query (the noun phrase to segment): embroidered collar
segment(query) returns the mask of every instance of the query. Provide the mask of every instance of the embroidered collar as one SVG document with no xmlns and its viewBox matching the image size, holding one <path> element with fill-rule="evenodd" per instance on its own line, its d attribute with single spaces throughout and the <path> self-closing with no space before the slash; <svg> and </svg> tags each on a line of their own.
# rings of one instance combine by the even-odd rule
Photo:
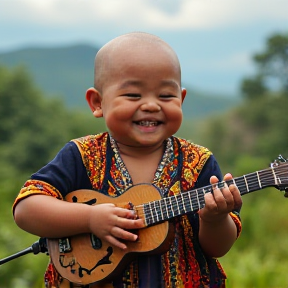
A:
<svg viewBox="0 0 288 288">
<path fill-rule="evenodd" d="M 154 175 L 154 179 L 152 183 L 156 185 L 159 181 L 163 172 L 163 168 L 167 166 L 173 159 L 173 145 L 172 140 L 173 139 L 169 138 L 163 142 L 165 147 L 164 152 L 158 166 Z M 133 186 L 132 178 L 131 177 L 121 157 L 120 153 L 119 148 L 114 138 L 109 134 L 110 139 L 111 147 L 115 156 L 115 160 L 117 168 L 119 169 L 121 174 L 125 180 L 127 189 Z"/>
</svg>

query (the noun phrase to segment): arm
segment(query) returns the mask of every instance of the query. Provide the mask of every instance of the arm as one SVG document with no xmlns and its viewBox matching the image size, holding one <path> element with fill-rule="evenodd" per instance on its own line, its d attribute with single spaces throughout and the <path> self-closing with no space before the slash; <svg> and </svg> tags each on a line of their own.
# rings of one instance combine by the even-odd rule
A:
<svg viewBox="0 0 288 288">
<path fill-rule="evenodd" d="M 135 240 L 136 235 L 124 230 L 139 228 L 142 224 L 141 220 L 134 220 L 130 210 L 118 208 L 111 204 L 104 204 L 93 206 L 86 205 L 78 203 L 71 203 L 60 200 L 69 192 L 80 189 L 91 189 L 91 184 L 78 149 L 76 145 L 70 142 L 64 146 L 54 159 L 36 173 L 32 175 L 31 180 L 27 181 L 21 190 L 14 204 L 14 216 L 16 224 L 25 231 L 42 237 L 53 238 L 65 237 L 82 233 L 92 233 L 102 239 L 105 239 L 112 244 L 125 249 L 126 246 L 118 240 L 123 239 L 132 241 Z"/>
<path fill-rule="evenodd" d="M 19 227 L 28 232 L 42 237 L 53 238 L 57 238 L 70 236 L 83 233 L 92 233 L 98 237 L 104 239 L 120 248 L 125 249 L 126 245 L 118 239 L 133 241 L 137 239 L 136 235 L 125 230 L 142 228 L 144 225 L 142 219 L 134 220 L 133 211 L 117 207 L 112 204 L 101 204 L 93 206 L 77 203 L 72 203 L 60 200 L 50 196 L 42 195 L 31 195 L 18 203 L 14 211 L 14 215 L 15 221 Z"/>
<path fill-rule="evenodd" d="M 238 189 L 234 184 L 221 189 L 217 188 L 213 189 L 213 194 L 209 193 L 205 195 L 205 207 L 199 211 L 199 238 L 200 244 L 205 254 L 211 257 L 220 257 L 226 254 L 232 246 L 237 238 L 237 228 L 229 213 L 240 208 L 242 204 L 241 196 Z M 212 176 L 210 181 L 212 185 L 218 182 L 218 178 L 216 176 Z M 232 179 L 231 174 L 225 174 L 224 180 Z"/>
</svg>

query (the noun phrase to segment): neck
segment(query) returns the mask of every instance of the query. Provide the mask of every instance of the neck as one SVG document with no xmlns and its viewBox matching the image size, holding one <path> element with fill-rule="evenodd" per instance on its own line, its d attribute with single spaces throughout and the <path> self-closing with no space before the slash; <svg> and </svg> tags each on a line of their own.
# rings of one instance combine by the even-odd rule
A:
<svg viewBox="0 0 288 288">
<path fill-rule="evenodd" d="M 165 148 L 165 142 L 163 143 L 159 143 L 158 145 L 148 146 L 136 146 L 128 145 L 124 143 L 119 142 L 113 138 L 111 137 L 114 141 L 119 151 L 120 155 L 123 155 L 129 157 L 135 157 L 140 158 L 147 157 L 147 155 L 157 154 L 158 153 L 162 155 Z"/>
</svg>

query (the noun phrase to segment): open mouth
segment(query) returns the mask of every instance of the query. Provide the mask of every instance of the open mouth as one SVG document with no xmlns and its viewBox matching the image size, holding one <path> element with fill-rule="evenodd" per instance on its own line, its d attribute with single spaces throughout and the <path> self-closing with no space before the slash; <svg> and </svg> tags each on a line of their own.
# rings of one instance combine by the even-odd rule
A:
<svg viewBox="0 0 288 288">
<path fill-rule="evenodd" d="M 150 121 L 146 120 L 148 121 L 142 121 L 134 122 L 138 125 L 148 127 L 152 127 L 157 126 L 161 124 L 161 122 L 157 121 Z"/>
</svg>

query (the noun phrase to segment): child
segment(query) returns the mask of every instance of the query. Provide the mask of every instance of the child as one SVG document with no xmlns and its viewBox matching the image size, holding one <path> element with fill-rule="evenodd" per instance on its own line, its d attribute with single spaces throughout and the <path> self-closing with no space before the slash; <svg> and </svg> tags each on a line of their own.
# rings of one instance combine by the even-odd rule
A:
<svg viewBox="0 0 288 288">
<path fill-rule="evenodd" d="M 173 218 L 172 222 L 175 228 L 175 234 L 168 251 L 160 255 L 139 256 L 108 284 L 94 283 L 88 287 L 96 287 L 225 287 L 225 274 L 216 258 L 225 255 L 232 246 L 241 231 L 241 224 L 238 213 L 242 204 L 240 193 L 235 184 L 219 188 L 216 184 L 221 177 L 221 173 L 215 158 L 209 150 L 174 136 L 182 122 L 182 103 L 186 95 L 186 90 L 181 87 L 181 72 L 178 58 L 170 46 L 158 37 L 145 33 L 136 32 L 120 36 L 107 43 L 96 55 L 94 87 L 87 90 L 86 99 L 93 113 L 96 118 L 104 117 L 109 132 L 83 137 L 67 143 L 52 161 L 36 173 L 24 184 L 13 206 L 15 221 L 19 227 L 35 235 L 48 238 L 59 238 L 88 233 L 118 249 L 125 250 L 129 244 L 139 240 L 135 229 L 145 228 L 146 222 L 136 215 L 134 210 L 118 207 L 111 203 L 103 203 L 96 205 L 85 205 L 61 200 L 70 192 L 81 189 L 95 190 L 112 197 L 117 197 L 125 193 L 128 188 L 141 183 L 151 183 L 160 190 L 163 198 L 212 184 L 214 192 L 205 194 L 205 206 L 196 213 L 187 213 Z M 46 287 L 85 287 L 83 286 L 63 286 L 68 281 L 59 276 L 51 262 L 46 273 Z M 232 175 L 226 174 L 224 180 L 232 179 Z"/>
</svg>

